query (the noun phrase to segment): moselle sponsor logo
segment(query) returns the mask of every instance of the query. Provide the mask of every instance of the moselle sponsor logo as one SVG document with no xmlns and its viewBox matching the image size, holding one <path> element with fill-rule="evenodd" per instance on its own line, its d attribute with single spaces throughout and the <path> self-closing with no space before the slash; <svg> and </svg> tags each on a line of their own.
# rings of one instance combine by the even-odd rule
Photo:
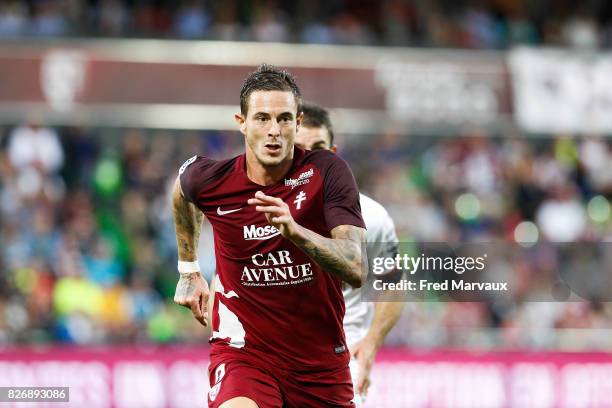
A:
<svg viewBox="0 0 612 408">
<path fill-rule="evenodd" d="M 290 186 L 292 189 L 298 186 L 303 185 L 309 183 L 310 179 L 308 179 L 314 175 L 314 171 L 312 168 L 302 173 L 296 178 L 289 178 L 284 180 L 285 182 L 285 186 Z"/>
<path fill-rule="evenodd" d="M 243 228 L 244 240 L 266 240 L 276 236 L 280 234 L 280 231 L 272 225 L 260 226 L 251 225 L 249 226 L 244 226 Z"/>
<path fill-rule="evenodd" d="M 252 265 L 244 266 L 241 278 L 242 285 L 247 286 L 279 286 L 299 284 L 314 280 L 312 267 L 311 263 L 295 264 L 292 259 L 289 251 L 285 250 L 278 251 L 263 253 L 258 253 L 252 256 Z"/>
</svg>

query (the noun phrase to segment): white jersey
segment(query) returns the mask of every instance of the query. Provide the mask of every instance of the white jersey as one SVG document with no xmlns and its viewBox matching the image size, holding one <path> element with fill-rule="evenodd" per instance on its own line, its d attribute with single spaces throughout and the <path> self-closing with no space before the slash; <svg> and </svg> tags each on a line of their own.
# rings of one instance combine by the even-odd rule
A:
<svg viewBox="0 0 612 408">
<path fill-rule="evenodd" d="M 374 200 L 360 193 L 360 201 L 362 216 L 367 228 L 366 238 L 367 244 L 367 256 L 369 260 L 379 257 L 395 257 L 396 253 L 398 240 L 393 221 L 383 206 Z M 343 288 L 346 309 L 343 324 L 347 343 L 350 347 L 365 337 L 371 324 L 374 313 L 374 304 L 370 302 L 364 302 L 361 298 L 362 288 L 353 288 L 346 283 Z"/>
</svg>

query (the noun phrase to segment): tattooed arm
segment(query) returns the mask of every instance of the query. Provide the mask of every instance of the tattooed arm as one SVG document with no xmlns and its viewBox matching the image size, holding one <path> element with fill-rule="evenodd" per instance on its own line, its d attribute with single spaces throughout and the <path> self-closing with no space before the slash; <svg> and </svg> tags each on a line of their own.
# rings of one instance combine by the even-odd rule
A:
<svg viewBox="0 0 612 408">
<path fill-rule="evenodd" d="M 341 279 L 354 287 L 361 287 L 365 278 L 362 273 L 362 266 L 367 262 L 361 257 L 366 255 L 362 254 L 362 244 L 365 240 L 365 229 L 350 225 L 341 225 L 334 228 L 331 232 L 331 238 L 326 238 L 310 230 L 296 224 L 296 233 L 289 239 L 305 252 L 325 270 Z"/>
<path fill-rule="evenodd" d="M 200 234 L 203 216 L 202 212 L 191 203 L 186 200 L 182 192 L 179 179 L 177 177 L 172 194 L 172 204 L 178 251 L 178 257 L 179 261 L 184 261 L 191 262 L 197 259 L 196 253 Z M 202 325 L 207 326 L 207 305 L 209 294 L 209 290 L 207 282 L 202 277 L 201 273 L 199 271 L 188 273 L 180 273 L 180 277 L 177 285 L 174 299 L 175 303 L 190 308 L 194 316 Z"/>
<path fill-rule="evenodd" d="M 334 228 L 331 232 L 331 238 L 327 238 L 297 224 L 291 215 L 288 205 L 279 198 L 268 196 L 261 192 L 257 192 L 254 198 L 247 202 L 252 205 L 256 205 L 256 210 L 265 213 L 268 222 L 279 230 L 284 237 L 290 240 L 307 254 L 325 270 L 354 287 L 361 287 L 366 274 L 361 271 L 367 267 L 367 261 L 365 252 L 362 248 L 365 241 L 365 229 L 349 225 L 341 225 Z"/>
</svg>

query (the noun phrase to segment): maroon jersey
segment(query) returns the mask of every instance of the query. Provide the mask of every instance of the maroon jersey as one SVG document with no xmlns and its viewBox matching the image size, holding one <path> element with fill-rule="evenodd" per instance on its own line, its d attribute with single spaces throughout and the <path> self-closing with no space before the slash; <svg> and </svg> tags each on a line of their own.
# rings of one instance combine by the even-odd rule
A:
<svg viewBox="0 0 612 408">
<path fill-rule="evenodd" d="M 292 166 L 282 181 L 263 187 L 247 178 L 245 154 L 227 160 L 217 161 L 199 156 L 191 157 L 179 170 L 183 195 L 201 210 L 213 226 L 217 271 L 215 300 L 212 312 L 212 353 L 244 353 L 283 368 L 294 370 L 327 369 L 349 362 L 342 325 L 344 308 L 341 281 L 325 271 L 295 245 L 280 235 L 279 231 L 268 223 L 264 215 L 246 202 L 259 190 L 268 195 L 280 198 L 287 203 L 296 223 L 328 238 L 333 227 L 341 225 L 365 226 L 361 217 L 358 190 L 348 165 L 338 156 L 326 150 L 306 151 L 295 147 Z"/>
</svg>

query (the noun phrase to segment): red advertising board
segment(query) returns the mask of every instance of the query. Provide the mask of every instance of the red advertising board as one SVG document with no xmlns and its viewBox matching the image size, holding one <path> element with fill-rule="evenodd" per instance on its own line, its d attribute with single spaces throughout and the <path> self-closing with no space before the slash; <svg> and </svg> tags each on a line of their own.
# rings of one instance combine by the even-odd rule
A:
<svg viewBox="0 0 612 408">
<path fill-rule="evenodd" d="M 18 120 L 26 112 L 33 112 L 57 125 L 79 121 L 95 126 L 122 126 L 188 128 L 235 129 L 232 118 L 238 104 L 238 95 L 244 79 L 262 61 L 286 68 L 295 75 L 305 98 L 337 111 L 341 130 L 349 122 L 344 131 L 368 133 L 395 122 L 415 130 L 424 127 L 475 124 L 486 126 L 500 126 L 511 119 L 510 87 L 503 53 L 445 51 L 387 48 L 245 43 L 181 42 L 146 40 L 91 40 L 58 42 L 0 44 L 0 123 Z M 220 112 L 227 120 L 218 120 Z M 362 125 L 359 118 L 367 118 Z"/>
<path fill-rule="evenodd" d="M 438 351 L 426 352 L 387 349 L 380 352 L 373 373 L 373 384 L 366 402 L 366 408 L 443 407 L 495 408 L 518 407 L 542 408 L 581 407 L 612 407 L 612 354 L 603 353 L 493 352 Z M 159 348 L 126 347 L 116 348 L 90 348 L 6 349 L 0 352 L 0 386 L 70 386 L 70 402 L 49 404 L 54 407 L 206 407 L 208 348 L 188 346 L 176 346 Z M 28 403 L 17 403 L 14 407 L 25 407 Z M 0 407 L 12 405 L 0 402 Z"/>
</svg>

